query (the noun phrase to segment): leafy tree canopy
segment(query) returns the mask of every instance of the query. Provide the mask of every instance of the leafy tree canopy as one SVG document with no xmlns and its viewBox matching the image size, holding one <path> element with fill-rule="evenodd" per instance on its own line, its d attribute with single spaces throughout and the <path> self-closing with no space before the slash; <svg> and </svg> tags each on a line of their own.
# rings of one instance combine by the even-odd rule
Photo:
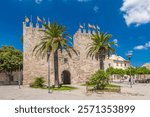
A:
<svg viewBox="0 0 150 117">
<path fill-rule="evenodd" d="M 108 33 L 99 32 L 97 29 L 96 31 L 93 35 L 92 33 L 91 40 L 92 38 L 92 44 L 91 42 L 88 46 L 88 50 L 87 57 L 89 56 L 93 58 L 92 59 L 94 58 L 100 61 L 100 69 L 104 70 L 104 60 L 106 57 L 107 55 L 108 57 L 112 54 L 115 53 L 115 49 L 112 47 L 116 45 L 116 43 L 114 42 L 110 42 L 110 40 L 112 36 L 111 34 L 106 34 Z"/>
<path fill-rule="evenodd" d="M 137 74 L 150 74 L 150 70 L 145 67 L 141 67 L 137 68 Z"/>
<path fill-rule="evenodd" d="M 42 56 L 43 57 L 47 55 L 47 52 L 51 52 L 54 53 L 58 51 L 58 50 L 61 51 L 62 54 L 63 50 L 65 50 L 71 58 L 71 51 L 72 51 L 77 55 L 78 55 L 77 51 L 75 51 L 73 47 L 72 47 L 68 45 L 72 45 L 72 41 L 73 41 L 71 37 L 66 31 L 66 27 L 62 25 L 58 25 L 56 21 L 55 22 L 49 25 L 43 24 L 43 26 L 44 26 L 46 30 L 38 30 L 44 33 L 44 35 L 45 36 L 41 37 L 41 40 L 39 44 L 35 46 L 34 50 L 33 48 L 33 53 L 38 56 Z"/>
<path fill-rule="evenodd" d="M 122 76 L 126 74 L 126 75 L 130 75 L 131 73 L 131 75 L 144 74 L 150 74 L 150 70 L 145 67 L 133 68 L 135 67 L 129 67 L 128 69 L 122 70 L 124 69 L 119 69 L 111 67 L 109 68 L 105 71 L 111 75 L 116 74 L 117 74 Z"/>
<path fill-rule="evenodd" d="M 97 85 L 97 89 L 104 89 L 106 86 L 107 85 L 109 84 L 109 77 L 108 73 L 102 70 L 99 70 L 97 71 L 93 74 L 92 75 L 90 79 L 90 84 L 96 84 Z"/>
<path fill-rule="evenodd" d="M 23 56 L 22 52 L 18 50 L 11 46 L 2 46 L 4 47 L 0 48 L 0 69 L 1 73 L 2 71 L 6 73 L 7 75 L 11 75 L 13 71 L 19 70 L 18 69 L 19 65 L 20 65 L 22 69 L 23 61 Z"/>
</svg>

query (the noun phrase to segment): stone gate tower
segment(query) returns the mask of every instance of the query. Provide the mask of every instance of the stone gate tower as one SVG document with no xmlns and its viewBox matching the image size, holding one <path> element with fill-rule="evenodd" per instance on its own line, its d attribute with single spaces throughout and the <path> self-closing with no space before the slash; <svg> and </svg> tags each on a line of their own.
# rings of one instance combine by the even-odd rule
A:
<svg viewBox="0 0 150 117">
<path fill-rule="evenodd" d="M 80 54 L 81 55 L 77 56 L 73 53 L 72 54 L 72 58 L 68 58 L 70 57 L 66 54 L 68 53 L 63 52 L 63 54 L 59 54 L 59 78 L 61 83 L 66 84 L 78 84 L 85 83 L 88 79 L 92 73 L 99 69 L 99 62 L 86 57 L 87 53 L 87 45 L 91 42 L 91 38 L 90 37 L 92 32 L 89 29 L 88 31 L 85 29 L 80 29 L 74 34 L 73 39 L 74 37 L 74 43 L 73 47 L 77 50 L 78 50 Z M 24 61 L 23 75 L 24 77 L 23 84 L 28 85 L 33 82 L 36 77 L 44 77 L 46 82 L 47 80 L 48 75 L 47 73 L 48 70 L 46 58 L 43 58 L 43 60 L 40 56 L 38 59 L 35 55 L 34 57 L 33 51 L 34 47 L 40 42 L 40 39 L 43 34 L 40 32 L 39 31 L 39 24 L 36 24 L 35 28 L 31 22 L 29 26 L 26 25 L 26 23 L 23 23 L 23 35 L 24 41 L 23 45 L 24 57 L 23 63 Z M 54 84 L 54 67 L 53 56 L 51 56 L 50 61 L 51 67 L 50 71 L 51 75 L 50 74 L 51 84 Z M 43 26 L 42 29 L 44 29 Z"/>
</svg>

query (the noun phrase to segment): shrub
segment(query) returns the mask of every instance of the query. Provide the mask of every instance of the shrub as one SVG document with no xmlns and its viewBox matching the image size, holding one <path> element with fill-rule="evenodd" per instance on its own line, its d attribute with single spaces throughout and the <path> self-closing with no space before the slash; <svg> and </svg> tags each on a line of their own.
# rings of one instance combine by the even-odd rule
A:
<svg viewBox="0 0 150 117">
<path fill-rule="evenodd" d="M 32 85 L 34 87 L 40 87 L 40 88 L 44 86 L 44 82 L 45 82 L 43 77 L 37 77 Z"/>
<path fill-rule="evenodd" d="M 106 74 L 106 72 L 102 70 L 99 70 L 91 76 L 90 80 L 90 84 L 95 84 L 97 89 L 104 89 L 106 86 L 107 85 L 109 84 L 109 76 L 107 72 Z"/>
</svg>

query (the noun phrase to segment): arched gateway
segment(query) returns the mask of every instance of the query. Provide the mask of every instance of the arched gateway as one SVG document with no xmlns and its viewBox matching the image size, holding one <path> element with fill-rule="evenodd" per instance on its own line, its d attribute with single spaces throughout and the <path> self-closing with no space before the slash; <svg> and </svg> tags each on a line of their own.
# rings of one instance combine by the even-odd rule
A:
<svg viewBox="0 0 150 117">
<path fill-rule="evenodd" d="M 64 70 L 62 73 L 62 83 L 65 84 L 71 84 L 71 75 L 69 71 L 68 70 Z"/>
</svg>

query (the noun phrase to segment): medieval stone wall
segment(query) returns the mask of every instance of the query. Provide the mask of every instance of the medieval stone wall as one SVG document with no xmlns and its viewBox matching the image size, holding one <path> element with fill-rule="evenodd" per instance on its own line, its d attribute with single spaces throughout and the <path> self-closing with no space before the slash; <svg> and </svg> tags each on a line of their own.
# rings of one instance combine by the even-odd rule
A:
<svg viewBox="0 0 150 117">
<path fill-rule="evenodd" d="M 89 57 L 87 59 L 87 51 L 89 43 L 91 43 L 91 34 L 95 32 L 93 31 L 84 29 L 80 29 L 73 35 L 74 42 L 73 46 L 75 50 L 76 50 L 80 53 L 77 57 L 74 52 L 73 54 L 72 52 L 72 58 L 69 57 L 65 51 L 61 54 L 60 52 L 59 55 L 59 80 L 62 84 L 64 79 L 63 75 L 64 71 L 68 71 L 66 72 L 69 73 L 70 79 L 71 84 L 82 84 L 86 82 L 93 73 L 99 69 L 99 61 L 96 60 Z M 40 40 L 43 35 L 39 30 L 39 29 L 45 29 L 42 27 L 43 28 L 39 28 L 39 26 L 40 25 L 36 24 L 35 28 L 31 22 L 30 25 L 31 26 L 26 26 L 26 23 L 23 23 L 23 27 L 24 45 L 23 49 L 24 51 L 24 61 L 23 75 L 24 77 L 23 84 L 28 85 L 34 81 L 36 77 L 44 77 L 47 84 L 48 70 L 48 66 L 47 61 L 45 56 L 42 60 L 42 57 L 38 57 L 33 54 L 33 50 L 36 45 L 39 44 Z M 54 84 L 54 60 L 53 55 L 51 55 L 50 60 L 50 73 L 51 85 Z M 111 60 L 106 59 L 104 62 L 104 67 L 105 69 L 110 67 L 109 65 L 111 62 L 113 66 L 113 61 Z"/>
<path fill-rule="evenodd" d="M 23 63 L 24 64 L 23 69 L 23 83 L 24 85 L 28 85 L 33 82 L 36 77 L 44 77 L 46 82 L 47 82 L 47 71 L 48 69 L 46 57 L 44 58 L 36 56 L 35 55 L 33 52 L 34 47 L 38 44 L 39 44 L 41 36 L 42 36 L 42 33 L 38 30 L 40 29 L 38 25 L 35 26 L 37 27 L 33 27 L 33 26 L 32 22 L 28 28 L 24 22 L 23 24 L 23 31 L 24 41 L 23 52 L 24 56 Z M 50 69 L 51 76 L 52 81 L 54 78 L 53 74 L 54 72 L 53 68 L 52 65 L 53 67 L 53 62 L 49 63 L 51 64 L 51 71 Z M 53 57 L 51 55 L 50 61 L 53 61 Z"/>
<path fill-rule="evenodd" d="M 65 70 L 69 71 L 71 75 L 70 74 L 71 80 L 71 84 L 74 84 L 85 83 L 93 72 L 99 68 L 99 62 L 86 57 L 87 52 L 87 48 L 88 42 L 89 44 L 91 40 L 90 39 L 91 32 L 90 31 L 86 32 L 86 30 L 81 31 L 81 29 L 80 29 L 75 33 L 74 38 L 74 48 L 80 52 L 80 54 L 81 55 L 77 56 L 73 53 L 72 54 L 72 58 L 68 58 L 70 57 L 66 54 L 68 53 L 63 52 L 63 54 L 59 54 L 59 78 L 61 83 L 62 81 L 62 74 Z M 31 26 L 26 26 L 26 23 L 23 23 L 23 27 L 24 45 L 23 49 L 24 51 L 24 67 L 23 74 L 24 78 L 23 83 L 25 85 L 27 85 L 33 82 L 36 77 L 44 77 L 46 82 L 47 80 L 48 75 L 47 73 L 48 70 L 46 58 L 44 58 L 38 57 L 33 54 L 33 50 L 36 45 L 40 42 L 40 37 L 41 39 L 42 33 L 38 31 L 40 30 L 38 23 L 35 28 L 31 22 L 30 25 Z M 51 72 L 50 78 L 51 76 L 51 84 L 54 84 L 54 64 L 53 56 L 51 56 L 50 61 L 51 67 L 50 74 Z M 66 57 L 67 61 L 65 64 L 64 60 Z"/>
<path fill-rule="evenodd" d="M 12 73 L 13 77 L 12 79 L 9 79 L 7 75 L 6 77 L 6 74 L 3 72 L 0 73 L 0 85 L 8 85 L 12 84 L 13 85 L 17 85 L 19 80 L 20 79 L 22 84 L 22 71 L 20 72 L 16 72 L 18 71 Z M 19 77 L 20 75 L 20 78 Z"/>
</svg>

